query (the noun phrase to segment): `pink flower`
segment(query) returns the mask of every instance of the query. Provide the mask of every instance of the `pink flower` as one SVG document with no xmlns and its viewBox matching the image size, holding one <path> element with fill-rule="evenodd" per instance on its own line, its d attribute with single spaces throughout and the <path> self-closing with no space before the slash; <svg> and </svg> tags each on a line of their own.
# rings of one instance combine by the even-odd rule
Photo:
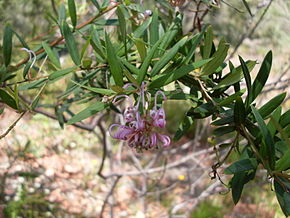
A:
<svg viewBox="0 0 290 218">
<path fill-rule="evenodd" d="M 114 97 L 113 104 L 118 98 L 124 97 L 129 100 L 130 105 L 125 111 L 123 115 L 125 123 L 125 125 L 116 124 L 112 124 L 109 129 L 109 132 L 112 138 L 127 141 L 129 147 L 136 149 L 138 151 L 146 150 L 154 148 L 158 148 L 161 144 L 165 147 L 169 146 L 171 141 L 169 136 L 161 134 L 157 132 L 158 128 L 164 128 L 166 124 L 165 115 L 165 110 L 161 107 L 157 110 L 157 98 L 159 94 L 163 96 L 163 100 L 166 100 L 166 97 L 162 91 L 156 91 L 154 105 L 153 109 L 148 112 L 146 105 L 149 105 L 149 103 L 145 101 L 145 83 L 143 82 L 140 88 L 140 97 L 135 107 L 130 97 L 125 95 L 121 95 Z M 141 100 L 142 102 L 142 115 L 138 110 Z M 133 84 L 127 84 L 122 88 L 127 88 L 130 86 L 136 86 Z M 113 128 L 117 126 L 117 130 L 113 133 Z"/>
</svg>

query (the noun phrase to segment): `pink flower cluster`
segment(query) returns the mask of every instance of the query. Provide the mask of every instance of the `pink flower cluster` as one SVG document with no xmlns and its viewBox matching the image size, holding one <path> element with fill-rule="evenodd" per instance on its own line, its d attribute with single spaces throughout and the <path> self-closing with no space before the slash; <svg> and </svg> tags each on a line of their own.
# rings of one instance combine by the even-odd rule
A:
<svg viewBox="0 0 290 218">
<path fill-rule="evenodd" d="M 109 132 L 112 138 L 126 141 L 130 147 L 142 152 L 143 149 L 148 150 L 153 148 L 157 148 L 161 145 L 165 146 L 169 146 L 171 141 L 169 136 L 158 133 L 158 129 L 165 127 L 166 123 L 165 116 L 165 112 L 162 107 L 157 110 L 157 98 L 159 94 L 163 96 L 163 100 L 166 100 L 166 97 L 162 91 L 157 91 L 155 95 L 154 107 L 150 110 L 146 109 L 147 102 L 145 102 L 145 94 L 144 96 L 145 83 L 142 83 L 140 90 L 140 97 L 138 102 L 135 107 L 130 97 L 126 95 L 119 95 L 114 98 L 113 103 L 118 99 L 124 97 L 128 99 L 131 105 L 124 111 L 123 117 L 126 125 L 116 124 L 112 124 L 109 129 Z M 142 98 L 142 103 L 143 111 L 141 115 L 139 108 L 140 102 Z M 127 88 L 128 86 L 134 84 L 127 84 L 122 88 Z M 114 128 L 118 128 L 113 132 Z"/>
</svg>

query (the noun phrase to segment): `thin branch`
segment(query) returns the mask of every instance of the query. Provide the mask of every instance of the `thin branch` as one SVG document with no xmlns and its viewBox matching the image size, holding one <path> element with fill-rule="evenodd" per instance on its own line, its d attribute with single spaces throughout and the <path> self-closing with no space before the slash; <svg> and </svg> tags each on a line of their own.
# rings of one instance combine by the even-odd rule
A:
<svg viewBox="0 0 290 218">
<path fill-rule="evenodd" d="M 21 118 L 25 115 L 26 111 L 25 111 L 23 112 L 22 112 L 20 116 L 13 122 L 11 126 L 9 126 L 9 128 L 1 135 L 0 136 L 0 141 L 2 139 L 9 134 L 10 131 L 14 128 Z"/>
<path fill-rule="evenodd" d="M 100 218 L 101 218 L 105 217 L 103 215 L 106 205 L 108 202 L 110 196 L 112 195 L 115 188 L 117 184 L 122 176 L 117 176 L 117 177 L 114 182 L 112 186 L 111 187 L 111 188 L 106 197 L 102 206 L 102 208 L 100 214 Z"/>
<path fill-rule="evenodd" d="M 274 0 L 270 0 L 270 1 L 265 9 L 256 23 L 253 27 L 253 28 L 249 30 L 249 32 L 244 33 L 238 43 L 235 47 L 233 51 L 230 55 L 228 59 L 231 59 L 237 51 L 238 49 L 242 44 L 244 40 L 251 37 L 263 19 L 265 15 L 270 7 L 270 6 L 273 1 Z"/>
<path fill-rule="evenodd" d="M 100 167 L 97 174 L 101 177 L 101 178 L 106 179 L 106 178 L 102 173 L 105 161 L 107 154 L 107 142 L 106 131 L 103 126 L 102 124 L 102 120 L 106 115 L 107 114 L 103 114 L 99 119 L 97 123 L 98 126 L 101 132 L 102 136 L 103 151 L 102 159 Z"/>
</svg>

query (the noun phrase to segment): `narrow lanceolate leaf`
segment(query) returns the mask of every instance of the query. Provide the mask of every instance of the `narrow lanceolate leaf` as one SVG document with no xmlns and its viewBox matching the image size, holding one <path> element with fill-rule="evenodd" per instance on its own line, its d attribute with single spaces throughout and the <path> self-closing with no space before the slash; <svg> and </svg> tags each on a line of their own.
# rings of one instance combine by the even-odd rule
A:
<svg viewBox="0 0 290 218">
<path fill-rule="evenodd" d="M 125 17 L 123 11 L 123 6 L 121 5 L 119 6 L 118 6 L 116 11 L 117 13 L 119 24 L 119 28 L 121 35 L 122 41 L 125 41 L 126 39 L 126 22 Z"/>
<path fill-rule="evenodd" d="M 204 59 L 209 58 L 211 53 L 213 40 L 213 33 L 212 28 L 213 27 L 209 26 L 207 32 L 205 33 L 205 37 L 203 53 L 203 57 Z"/>
<path fill-rule="evenodd" d="M 106 104 L 102 102 L 97 102 L 93 104 L 92 104 L 83 110 L 72 117 L 72 118 L 66 123 L 70 125 L 83 120 L 103 110 L 107 107 L 107 104 Z"/>
<path fill-rule="evenodd" d="M 97 30 L 95 29 L 93 29 L 91 33 L 92 40 L 91 41 L 92 46 L 98 55 L 102 57 L 100 58 L 106 59 L 106 57 L 104 49 Z"/>
<path fill-rule="evenodd" d="M 152 59 L 160 44 L 162 40 L 161 40 L 162 38 L 158 40 L 150 50 L 146 56 L 143 63 L 142 64 L 140 68 L 140 72 L 137 78 L 137 80 L 141 85 L 141 83 L 144 79 L 146 75 L 147 71 Z"/>
<path fill-rule="evenodd" d="M 289 183 L 286 179 L 279 177 L 278 177 L 274 179 L 274 186 L 277 198 L 281 208 L 283 212 L 286 217 L 290 216 L 290 201 L 289 188 L 289 184 L 287 188 L 287 185 L 284 183 Z"/>
<path fill-rule="evenodd" d="M 61 68 L 60 62 L 58 57 L 55 54 L 47 43 L 43 41 L 42 44 L 43 47 L 48 56 L 51 61 L 57 68 Z"/>
<path fill-rule="evenodd" d="M 256 78 L 253 83 L 252 88 L 252 92 L 251 90 L 252 95 L 250 99 L 249 98 L 249 103 L 253 102 L 258 95 L 259 95 L 265 84 L 267 80 L 271 69 L 272 61 L 272 51 L 269 51 L 263 61 L 259 71 Z"/>
<path fill-rule="evenodd" d="M 184 61 L 183 62 L 184 64 L 188 64 L 191 60 L 195 53 L 196 48 L 197 46 L 200 42 L 204 33 L 202 32 L 198 34 L 197 34 L 190 40 L 191 46 L 191 48 L 186 57 Z"/>
<path fill-rule="evenodd" d="M 30 49 L 28 45 L 25 41 L 16 31 L 12 30 L 13 31 L 13 35 L 14 33 L 15 35 L 21 43 L 23 47 L 28 48 L 26 49 Z"/>
<path fill-rule="evenodd" d="M 150 40 L 150 44 L 153 45 L 158 41 L 159 37 L 159 26 L 158 13 L 158 9 L 153 10 L 152 21 L 149 27 Z"/>
<path fill-rule="evenodd" d="M 150 88 L 158 88 L 166 85 L 184 76 L 195 69 L 199 68 L 210 61 L 212 59 L 205 59 L 207 60 L 202 60 L 194 63 L 190 65 L 183 66 L 175 70 L 170 73 L 165 74 L 152 81 L 149 85 Z"/>
<path fill-rule="evenodd" d="M 77 19 L 76 8 L 75 1 L 73 0 L 68 0 L 68 7 L 71 20 L 73 26 L 75 27 L 77 23 Z"/>
<path fill-rule="evenodd" d="M 70 68 L 69 68 L 53 72 L 54 73 L 50 74 L 48 78 L 50 79 L 48 80 L 54 80 L 64 76 L 74 71 L 79 67 L 75 66 Z"/>
<path fill-rule="evenodd" d="M 2 101 L 6 104 L 12 108 L 17 110 L 17 104 L 14 98 L 5 91 L 2 89 L 0 89 L 0 97 L 1 101 Z"/>
<path fill-rule="evenodd" d="M 220 102 L 219 101 L 218 105 L 223 106 L 230 104 L 232 102 L 237 99 L 238 96 L 242 96 L 245 92 L 247 90 L 243 89 L 235 93 L 224 99 Z"/>
<path fill-rule="evenodd" d="M 217 50 L 212 57 L 213 57 L 212 61 L 211 61 L 206 65 L 205 66 L 202 71 L 202 75 L 210 75 L 214 73 L 215 73 L 216 69 L 223 63 L 227 55 L 227 52 L 229 48 L 229 44 L 228 44 L 223 40 L 220 41 L 220 42 Z"/>
<path fill-rule="evenodd" d="M 99 11 L 101 10 L 101 6 L 99 4 L 97 0 L 91 0 L 91 1 L 94 5 Z"/>
<path fill-rule="evenodd" d="M 110 70 L 111 73 L 113 77 L 116 84 L 116 85 L 120 86 L 123 86 L 123 75 L 122 71 L 123 71 L 120 63 L 118 58 L 117 58 L 115 50 L 107 34 L 105 34 L 107 50 L 107 60 L 109 64 Z"/>
<path fill-rule="evenodd" d="M 267 152 L 267 156 L 266 158 L 268 162 L 271 169 L 274 170 L 275 166 L 275 153 L 274 142 L 270 132 L 267 128 L 267 127 L 262 117 L 258 111 L 255 107 L 251 106 L 252 111 L 256 120 L 258 124 L 258 126 L 262 134 L 265 144 L 266 148 L 265 151 Z"/>
<path fill-rule="evenodd" d="M 188 38 L 189 37 L 184 37 L 177 43 L 166 53 L 161 57 L 159 61 L 155 64 L 151 72 L 151 76 L 153 76 L 157 74 L 172 58 L 176 55 L 178 51 L 186 42 Z"/>
<path fill-rule="evenodd" d="M 64 20 L 62 23 L 62 30 L 66 45 L 67 48 L 73 61 L 76 65 L 80 65 L 81 63 L 81 62 L 78 50 L 77 45 L 74 38 L 73 34 L 70 29 L 68 25 Z"/>
<path fill-rule="evenodd" d="M 239 202 L 243 189 L 244 186 L 246 182 L 247 173 L 246 172 L 242 172 L 234 175 L 231 181 L 232 197 L 235 204 L 237 204 Z"/>
<path fill-rule="evenodd" d="M 139 39 L 135 39 L 133 40 L 135 45 L 136 45 L 136 47 L 140 56 L 142 63 L 145 60 L 147 52 L 146 48 L 145 43 L 140 37 Z"/>
<path fill-rule="evenodd" d="M 245 122 L 246 116 L 246 112 L 244 104 L 242 98 L 239 96 L 237 96 L 234 108 L 234 120 L 236 124 L 237 125 L 239 126 Z"/>
<path fill-rule="evenodd" d="M 58 21 L 59 25 L 63 24 L 61 23 L 66 20 L 66 9 L 64 5 L 62 5 L 64 4 L 60 5 L 58 13 Z"/>
<path fill-rule="evenodd" d="M 224 172 L 226 174 L 234 174 L 256 169 L 258 164 L 256 159 L 254 158 L 249 158 L 247 159 L 243 159 L 235 162 L 225 169 Z"/>
<path fill-rule="evenodd" d="M 149 17 L 151 18 L 145 20 L 133 33 L 134 38 L 141 38 L 141 37 L 145 31 L 149 26 L 152 20 L 152 17 Z"/>
<path fill-rule="evenodd" d="M 8 66 L 10 64 L 12 51 L 12 42 L 13 32 L 10 26 L 8 25 L 6 25 L 4 30 L 3 43 L 3 54 L 5 66 Z"/>
<path fill-rule="evenodd" d="M 213 89 L 217 89 L 225 87 L 236 83 L 240 81 L 244 76 L 242 72 L 242 67 L 240 66 L 236 68 L 225 76 L 218 85 L 213 88 Z M 256 63 L 256 61 L 246 61 L 246 64 L 250 72 L 253 69 Z"/>
<path fill-rule="evenodd" d="M 71 81 L 71 82 L 79 86 L 88 90 L 99 94 L 108 95 L 116 94 L 116 92 L 112 90 L 108 89 L 101 88 L 91 87 L 84 85 L 83 85 L 72 80 Z"/>
<path fill-rule="evenodd" d="M 246 0 L 242 0 L 244 5 L 251 16 L 253 16 L 253 15 L 248 4 Z"/>
<path fill-rule="evenodd" d="M 286 96 L 286 93 L 282 93 L 273 98 L 261 107 L 258 111 L 262 118 L 265 118 L 274 111 L 277 107 L 281 105 L 281 104 L 284 100 Z"/>
<path fill-rule="evenodd" d="M 290 125 L 290 109 L 284 113 L 281 117 L 279 121 L 280 124 L 282 128 L 284 128 L 289 125 Z"/>
<path fill-rule="evenodd" d="M 246 64 L 243 59 L 239 56 L 240 64 L 241 62 L 242 71 L 244 75 L 246 82 L 248 92 L 248 96 L 247 96 L 245 104 L 246 106 L 247 109 L 250 103 L 249 100 L 250 99 L 252 98 L 251 86 L 252 88 L 251 83 L 251 79 L 249 70 Z"/>
<path fill-rule="evenodd" d="M 276 163 L 276 168 L 274 168 L 278 171 L 282 171 L 286 170 L 290 168 L 290 149 L 288 149 L 284 155 L 283 155 L 281 159 L 279 159 Z"/>
</svg>

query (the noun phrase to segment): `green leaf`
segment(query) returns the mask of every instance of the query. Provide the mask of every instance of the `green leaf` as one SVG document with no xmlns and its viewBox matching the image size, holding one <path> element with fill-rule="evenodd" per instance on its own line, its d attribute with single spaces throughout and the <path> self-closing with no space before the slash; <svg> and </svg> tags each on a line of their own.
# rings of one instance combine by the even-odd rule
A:
<svg viewBox="0 0 290 218">
<path fill-rule="evenodd" d="M 58 21 L 59 25 L 61 25 L 63 21 L 67 20 L 66 19 L 66 9 L 64 5 L 62 3 L 59 8 Z"/>
<path fill-rule="evenodd" d="M 234 108 L 234 120 L 236 124 L 237 125 L 239 126 L 245 122 L 246 116 L 246 111 L 245 106 L 241 97 L 239 96 L 237 96 Z"/>
<path fill-rule="evenodd" d="M 280 105 L 273 113 L 271 117 L 270 122 L 268 122 L 267 127 L 269 130 L 273 138 L 275 134 L 277 129 L 275 125 L 272 120 L 273 119 L 275 120 L 275 124 L 276 122 L 279 126 L 279 120 L 281 116 L 282 107 Z"/>
<path fill-rule="evenodd" d="M 27 78 L 26 77 L 28 73 L 31 68 L 31 66 L 32 62 L 30 61 L 28 61 L 25 65 L 23 71 L 22 76 L 23 74 L 23 78 Z"/>
<path fill-rule="evenodd" d="M 153 10 L 152 21 L 149 27 L 150 40 L 150 44 L 153 45 L 158 41 L 159 37 L 159 26 L 158 13 L 158 9 Z"/>
<path fill-rule="evenodd" d="M 83 110 L 72 117 L 67 123 L 69 125 L 73 124 L 77 122 L 79 122 L 105 109 L 108 105 L 102 102 L 94 102 L 96 103 L 92 104 Z"/>
<path fill-rule="evenodd" d="M 235 162 L 225 169 L 224 172 L 226 174 L 234 174 L 256 169 L 258 164 L 256 159 L 254 158 L 249 158 L 245 159 L 239 160 Z"/>
<path fill-rule="evenodd" d="M 223 40 L 221 40 L 218 46 L 218 48 L 217 50 L 212 57 L 214 58 L 206 65 L 204 67 L 202 71 L 202 75 L 204 76 L 208 76 L 214 73 L 215 73 L 216 69 L 223 63 L 227 55 L 227 52 L 229 48 L 229 44 L 228 44 Z"/>
<path fill-rule="evenodd" d="M 213 27 L 209 26 L 207 32 L 205 34 L 205 39 L 204 43 L 203 56 L 204 59 L 209 58 L 211 53 L 213 41 L 213 33 L 212 28 Z"/>
<path fill-rule="evenodd" d="M 25 41 L 16 31 L 12 30 L 13 32 L 16 36 L 22 45 L 24 47 L 30 50 L 29 46 L 28 45 Z"/>
<path fill-rule="evenodd" d="M 83 85 L 72 80 L 71 81 L 71 82 L 79 86 L 88 90 L 99 94 L 107 95 L 111 96 L 110 95 L 116 94 L 116 92 L 112 90 L 108 89 L 100 88 L 91 87 Z"/>
<path fill-rule="evenodd" d="M 144 79 L 146 75 L 148 68 L 150 65 L 152 59 L 154 55 L 158 48 L 158 47 L 162 41 L 162 38 L 160 38 L 154 45 L 150 50 L 146 56 L 143 63 L 142 64 L 140 68 L 140 72 L 137 78 L 137 82 L 138 81 L 140 85 L 141 83 Z"/>
<path fill-rule="evenodd" d="M 102 57 L 100 58 L 106 59 L 105 50 L 104 52 L 103 46 L 101 42 L 100 37 L 97 30 L 95 29 L 93 29 L 91 33 L 92 40 L 91 41 L 92 46 L 98 55 Z"/>
<path fill-rule="evenodd" d="M 30 83 L 24 84 L 26 85 L 19 86 L 18 90 L 21 91 L 32 89 L 39 88 L 49 79 L 39 79 L 41 80 L 37 80 Z"/>
<path fill-rule="evenodd" d="M 66 45 L 71 57 L 73 61 L 76 65 L 81 65 L 81 62 L 78 50 L 77 45 L 74 38 L 73 34 L 70 29 L 68 25 L 64 20 L 62 23 L 62 30 Z"/>
<path fill-rule="evenodd" d="M 235 174 L 234 175 L 230 182 L 230 184 L 232 191 L 232 197 L 235 204 L 237 204 L 241 196 L 243 189 L 244 185 L 250 181 L 254 179 L 256 171 L 252 171 L 248 172 L 243 172 Z"/>
<path fill-rule="evenodd" d="M 119 58 L 119 59 L 124 66 L 132 73 L 136 75 L 139 75 L 139 71 L 140 73 L 139 69 L 123 58 Z"/>
<path fill-rule="evenodd" d="M 14 98 L 5 91 L 2 89 L 0 89 L 0 99 L 6 104 L 12 108 L 16 110 L 18 109 L 17 106 L 17 104 Z"/>
<path fill-rule="evenodd" d="M 160 59 L 154 66 L 151 72 L 151 76 L 153 76 L 160 72 L 161 69 L 176 55 L 178 51 L 186 42 L 188 38 L 189 37 L 184 37 L 171 48 L 168 52 L 163 55 Z"/>
<path fill-rule="evenodd" d="M 193 56 L 195 53 L 196 48 L 197 46 L 200 42 L 202 38 L 203 34 L 203 32 L 202 32 L 198 34 L 197 34 L 190 40 L 191 44 L 190 48 L 191 46 L 191 48 L 189 52 L 188 52 L 186 57 L 183 62 L 183 64 L 187 65 L 191 60 Z"/>
<path fill-rule="evenodd" d="M 127 38 L 126 21 L 124 13 L 124 7 L 123 5 L 119 5 L 117 8 L 116 12 L 117 12 L 118 19 L 119 25 L 119 29 L 121 38 L 124 44 L 125 49 L 126 57 L 128 56 L 127 45 L 126 38 L 127 40 Z"/>
<path fill-rule="evenodd" d="M 252 16 L 253 18 L 253 15 L 248 4 L 246 0 L 242 0 L 244 5 L 249 13 L 251 17 Z"/>
<path fill-rule="evenodd" d="M 119 28 L 121 35 L 122 41 L 126 41 L 126 22 L 125 17 L 123 11 L 124 9 L 122 5 L 119 5 L 117 8 L 116 12 L 118 17 L 119 24 Z"/>
<path fill-rule="evenodd" d="M 270 132 L 267 127 L 261 115 L 257 109 L 253 106 L 251 106 L 252 111 L 256 120 L 258 124 L 258 126 L 262 134 L 265 144 L 266 147 L 265 150 L 267 154 L 267 156 L 266 158 L 269 163 L 270 168 L 273 170 L 275 167 L 275 153 L 274 142 Z"/>
<path fill-rule="evenodd" d="M 134 44 L 135 44 L 139 54 L 141 58 L 142 63 L 145 60 L 147 52 L 146 49 L 145 42 L 140 38 L 138 39 L 133 39 Z"/>
<path fill-rule="evenodd" d="M 286 97 L 286 93 L 282 93 L 277 96 L 273 98 L 260 108 L 258 111 L 262 118 L 265 118 L 274 111 L 277 107 L 281 105 L 281 104 L 285 98 Z"/>
<path fill-rule="evenodd" d="M 279 121 L 280 124 L 282 128 L 284 128 L 290 124 L 290 109 L 284 113 L 281 117 Z"/>
<path fill-rule="evenodd" d="M 60 77 L 62 77 L 74 71 L 79 67 L 77 66 L 73 66 L 75 67 L 72 67 L 65 69 L 53 72 L 53 73 L 49 75 L 48 79 L 50 80 L 54 80 Z"/>
<path fill-rule="evenodd" d="M 234 121 L 234 116 L 230 115 L 230 116 L 225 117 L 217 120 L 211 123 L 211 125 L 218 126 L 222 126 L 228 124 L 232 124 Z"/>
<path fill-rule="evenodd" d="M 241 96 L 245 93 L 246 89 L 243 89 L 229 96 L 218 103 L 219 106 L 226 106 L 230 104 L 232 102 L 237 99 L 238 96 Z"/>
<path fill-rule="evenodd" d="M 160 45 L 160 49 L 158 53 L 158 57 L 160 57 L 164 52 L 164 51 L 170 44 L 177 34 L 181 28 L 181 16 L 177 16 L 174 22 L 169 28 L 166 32 L 161 38 L 163 38 L 163 39 Z M 165 36 L 167 37 L 162 37 Z"/>
<path fill-rule="evenodd" d="M 218 85 L 213 88 L 214 90 L 217 89 L 229 86 L 230 85 L 234 84 L 238 82 L 243 78 L 242 67 L 240 66 L 236 68 L 224 77 Z M 247 69 L 248 67 L 249 71 L 252 71 L 256 63 L 256 61 L 246 61 Z"/>
<path fill-rule="evenodd" d="M 101 8 L 97 0 L 90 0 L 99 11 L 101 10 Z"/>
<path fill-rule="evenodd" d="M 233 126 L 224 126 L 217 128 L 213 130 L 213 135 L 218 136 L 216 137 L 220 137 L 221 136 L 232 132 L 235 131 L 235 127 Z"/>
<path fill-rule="evenodd" d="M 252 98 L 251 83 L 251 79 L 249 70 L 246 64 L 242 58 L 242 57 L 239 56 L 240 64 L 241 62 L 242 71 L 244 75 L 246 81 L 247 91 L 248 93 L 245 103 L 246 110 L 248 108 L 250 103 L 249 100 L 250 99 Z"/>
<path fill-rule="evenodd" d="M 4 30 L 3 41 L 3 53 L 4 63 L 6 67 L 10 64 L 11 60 L 12 48 L 12 42 L 13 32 L 10 26 L 8 25 L 6 25 Z"/>
<path fill-rule="evenodd" d="M 77 23 L 77 19 L 76 8 L 75 1 L 73 0 L 68 0 L 68 7 L 71 20 L 73 26 L 75 29 L 75 27 Z"/>
<path fill-rule="evenodd" d="M 199 68 L 210 61 L 212 59 L 208 59 L 204 60 L 198 61 L 190 65 L 183 66 L 175 70 L 170 73 L 164 74 L 159 77 L 151 82 L 149 85 L 149 88 L 158 88 L 166 85 L 184 76 L 189 73 L 195 69 Z"/>
<path fill-rule="evenodd" d="M 47 43 L 43 41 L 42 44 L 43 47 L 48 56 L 51 61 L 57 68 L 61 68 L 60 62 L 58 57 L 55 54 Z"/>
<path fill-rule="evenodd" d="M 192 125 L 194 121 L 191 117 L 187 116 L 185 116 L 183 120 L 180 124 L 177 130 L 173 139 L 174 141 L 178 141 L 182 136 L 186 134 Z"/>
<path fill-rule="evenodd" d="M 242 172 L 242 173 L 235 174 L 231 180 L 232 197 L 235 204 L 237 204 L 239 202 L 244 186 L 244 185 L 246 182 L 247 173 L 246 172 Z"/>
<path fill-rule="evenodd" d="M 285 181 L 280 177 L 278 177 L 274 179 L 274 186 L 276 194 L 277 199 L 283 212 L 286 217 L 290 216 L 290 202 L 289 187 L 288 190 L 284 190 L 287 188 L 285 184 L 287 181 L 284 183 L 281 181 Z"/>
<path fill-rule="evenodd" d="M 258 95 L 259 95 L 265 84 L 267 80 L 270 73 L 272 62 L 272 51 L 269 51 L 263 61 L 259 71 L 256 78 L 253 83 L 251 92 L 252 94 L 251 98 L 249 99 L 249 103 L 253 102 Z"/>
<path fill-rule="evenodd" d="M 116 84 L 116 85 L 123 86 L 123 75 L 122 71 L 123 71 L 120 63 L 118 58 L 117 58 L 115 50 L 107 34 L 105 34 L 107 50 L 107 58 L 110 69 L 110 71 L 113 77 Z"/>
<path fill-rule="evenodd" d="M 276 162 L 276 166 L 275 170 L 279 171 L 283 171 L 289 169 L 290 167 L 290 149 L 288 149 L 284 155 Z"/>
<path fill-rule="evenodd" d="M 136 38 L 141 38 L 143 34 L 145 31 L 146 30 L 147 30 L 152 20 L 152 17 L 151 17 L 147 19 L 133 32 L 133 37 Z"/>
</svg>

